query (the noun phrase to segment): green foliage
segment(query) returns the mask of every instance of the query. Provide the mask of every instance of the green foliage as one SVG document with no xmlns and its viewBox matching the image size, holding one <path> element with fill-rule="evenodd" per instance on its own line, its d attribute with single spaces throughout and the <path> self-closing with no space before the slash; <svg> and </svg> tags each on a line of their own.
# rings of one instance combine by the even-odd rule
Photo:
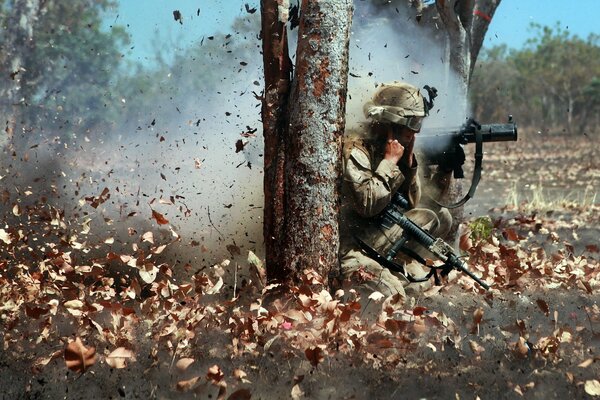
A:
<svg viewBox="0 0 600 400">
<path fill-rule="evenodd" d="M 509 50 L 504 46 L 495 47 L 484 52 L 473 75 L 471 83 L 471 100 L 474 107 L 474 113 L 482 120 L 497 120 L 512 112 L 521 126 L 533 127 L 541 132 L 552 132 L 563 131 L 571 133 L 587 133 L 586 129 L 598 126 L 600 63 L 600 49 L 598 45 L 599 35 L 591 35 L 586 41 L 557 26 L 553 28 L 531 24 L 536 36 L 529 40 L 522 50 Z"/>
<path fill-rule="evenodd" d="M 79 132 L 84 132 L 114 118 L 115 110 L 110 100 L 115 69 L 121 62 L 122 55 L 120 50 L 127 42 L 127 36 L 122 28 L 114 28 L 109 31 L 102 30 L 103 13 L 115 3 L 105 0 L 74 0 L 67 2 L 55 0 L 41 1 L 32 22 L 33 32 L 31 45 L 21 55 L 26 73 L 21 76 L 20 96 L 24 99 L 17 116 L 25 131 L 34 132 L 51 131 L 53 136 L 68 137 Z M 4 23 L 8 23 L 20 17 L 16 8 L 10 2 L 3 7 Z M 0 38 L 4 48 L 13 46 L 11 50 L 19 51 L 6 35 Z"/>
<path fill-rule="evenodd" d="M 469 223 L 469 228 L 471 232 L 470 237 L 473 241 L 487 240 L 491 238 L 493 228 L 493 224 L 489 216 L 483 216 L 477 218 Z"/>
</svg>

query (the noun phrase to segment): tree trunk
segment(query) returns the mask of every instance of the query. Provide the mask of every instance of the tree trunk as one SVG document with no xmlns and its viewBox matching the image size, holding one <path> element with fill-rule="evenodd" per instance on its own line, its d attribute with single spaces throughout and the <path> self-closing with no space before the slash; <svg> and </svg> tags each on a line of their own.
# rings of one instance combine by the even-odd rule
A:
<svg viewBox="0 0 600 400">
<path fill-rule="evenodd" d="M 265 244 L 267 272 L 269 280 L 280 280 L 285 278 L 285 260 L 282 252 L 281 239 L 284 234 L 285 221 L 284 180 L 285 146 L 287 130 L 287 108 L 292 71 L 292 65 L 289 55 L 286 25 L 289 3 L 276 0 L 262 0 L 261 5 L 262 45 L 265 82 L 265 88 L 262 104 L 262 113 L 264 144 L 264 193 L 265 194 L 263 232 Z"/>
<path fill-rule="evenodd" d="M 460 108 L 466 118 L 468 111 L 468 93 L 471 76 L 490 20 L 501 0 L 436 0 L 436 7 L 447 34 L 448 65 L 454 72 L 458 78 L 459 86 L 457 96 L 460 102 Z M 463 183 L 458 180 L 452 180 L 447 191 L 441 201 L 445 203 L 453 203 L 463 197 Z M 458 226 L 464 218 L 464 207 L 449 210 L 453 217 L 453 224 L 448 235 L 448 240 L 452 241 L 457 240 Z"/>
<path fill-rule="evenodd" d="M 471 28 L 471 47 L 470 76 L 472 75 L 477 59 L 490 23 L 501 0 L 477 0 L 474 5 L 472 25 Z"/>
<path fill-rule="evenodd" d="M 286 234 L 284 248 L 287 265 L 296 275 L 306 268 L 314 268 L 325 280 L 332 268 L 338 265 L 339 236 L 338 221 L 341 179 L 341 141 L 345 124 L 345 110 L 347 90 L 349 47 L 349 39 L 352 9 L 352 0 L 330 1 L 317 1 L 303 0 L 298 39 L 296 74 L 290 101 L 290 135 L 287 143 L 286 176 Z"/>
<path fill-rule="evenodd" d="M 304 268 L 315 268 L 326 286 L 329 271 L 338 265 L 339 232 L 338 228 L 339 194 L 341 174 L 341 139 L 344 128 L 348 67 L 348 52 L 352 5 L 351 0 L 326 1 L 303 0 L 301 5 L 298 44 L 296 55 L 297 65 L 292 91 L 288 98 L 290 66 L 285 35 L 286 12 L 288 5 L 285 1 L 264 0 L 261 4 L 263 20 L 263 53 L 265 69 L 265 93 L 263 101 L 263 121 L 265 140 L 265 235 L 267 274 L 269 280 L 279 280 L 287 283 L 300 282 Z"/>
</svg>

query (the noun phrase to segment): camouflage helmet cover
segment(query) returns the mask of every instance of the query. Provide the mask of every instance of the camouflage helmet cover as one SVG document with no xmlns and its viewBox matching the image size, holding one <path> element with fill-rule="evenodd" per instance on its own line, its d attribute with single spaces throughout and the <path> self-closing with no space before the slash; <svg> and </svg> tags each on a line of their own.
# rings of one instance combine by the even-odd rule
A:
<svg viewBox="0 0 600 400">
<path fill-rule="evenodd" d="M 424 117 L 426 113 L 424 99 L 418 88 L 407 83 L 394 81 L 396 82 L 382 84 L 373 96 L 372 100 L 367 102 L 363 108 L 365 116 L 379 122 L 390 122 L 396 124 L 405 125 L 408 117 Z"/>
</svg>

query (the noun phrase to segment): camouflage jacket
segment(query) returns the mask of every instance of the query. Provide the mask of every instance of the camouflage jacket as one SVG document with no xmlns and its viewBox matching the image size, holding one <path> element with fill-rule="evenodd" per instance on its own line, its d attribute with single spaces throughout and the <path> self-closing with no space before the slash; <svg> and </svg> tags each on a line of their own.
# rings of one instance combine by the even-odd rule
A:
<svg viewBox="0 0 600 400">
<path fill-rule="evenodd" d="M 376 223 L 375 218 L 389 203 L 393 194 L 400 191 L 408 201 L 410 209 L 414 208 L 420 200 L 421 192 L 417 171 L 417 163 L 415 157 L 411 167 L 404 165 L 396 165 L 383 158 L 383 151 L 377 151 L 376 145 L 367 138 L 347 137 L 344 146 L 344 166 L 342 196 L 341 225 L 340 235 L 341 243 L 340 253 L 344 254 L 349 250 L 356 247 L 353 235 L 356 235 L 375 247 L 388 234 Z"/>
</svg>

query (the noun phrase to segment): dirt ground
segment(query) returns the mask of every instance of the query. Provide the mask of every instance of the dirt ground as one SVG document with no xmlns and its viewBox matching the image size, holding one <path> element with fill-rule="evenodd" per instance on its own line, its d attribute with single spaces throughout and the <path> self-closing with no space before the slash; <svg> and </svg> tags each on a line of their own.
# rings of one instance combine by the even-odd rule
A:
<svg viewBox="0 0 600 400">
<path fill-rule="evenodd" d="M 368 305 L 381 313 L 367 317 L 349 287 L 343 294 L 312 291 L 319 278 L 306 270 L 304 282 L 286 295 L 277 296 L 278 287 L 260 287 L 261 261 L 251 257 L 238 268 L 226 262 L 196 274 L 186 282 L 174 279 L 172 266 L 160 259 L 162 244 L 146 235 L 130 250 L 105 254 L 102 242 L 88 252 L 80 239 L 66 235 L 68 224 L 55 209 L 37 213 L 35 206 L 27 210 L 27 228 L 7 224 L 1 232 L 0 288 L 0 399 L 100 398 L 295 399 L 509 399 L 594 398 L 600 395 L 600 299 L 599 238 L 600 206 L 596 196 L 600 181 L 600 156 L 596 138 L 522 135 L 518 142 L 486 145 L 482 183 L 464 211 L 471 226 L 485 216 L 491 233 L 475 239 L 468 253 L 468 264 L 493 287 L 488 293 L 475 286 L 469 278 L 452 273 L 444 286 L 412 291 L 409 300 L 372 298 Z"/>
</svg>

